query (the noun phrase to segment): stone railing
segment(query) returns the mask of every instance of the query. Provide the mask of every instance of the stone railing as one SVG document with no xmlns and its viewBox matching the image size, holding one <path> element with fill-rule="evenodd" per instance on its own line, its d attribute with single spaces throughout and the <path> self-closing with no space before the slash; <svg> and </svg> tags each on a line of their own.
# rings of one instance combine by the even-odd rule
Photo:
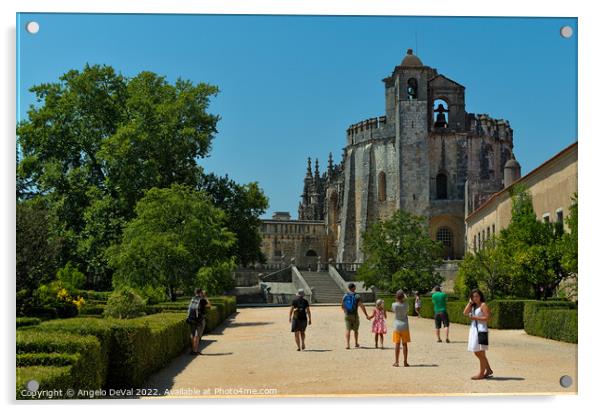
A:
<svg viewBox="0 0 602 413">
<path fill-rule="evenodd" d="M 309 303 L 313 303 L 312 299 L 313 293 L 310 287 L 305 280 L 296 266 L 291 266 L 292 278 L 292 282 L 296 290 L 297 289 L 303 289 L 305 293 L 305 297 Z"/>
<path fill-rule="evenodd" d="M 370 302 L 374 302 L 376 295 L 375 290 L 371 287 L 366 287 L 363 282 L 355 282 L 357 287 L 356 292 L 361 298 L 364 303 Z M 341 288 L 343 292 L 348 292 L 348 285 L 350 280 L 344 280 L 335 267 L 332 263 L 329 267 L 329 274 L 336 284 Z"/>
<path fill-rule="evenodd" d="M 333 265 L 328 265 L 328 272 L 330 276 L 337 285 L 338 285 L 342 292 L 346 292 L 348 288 L 347 289 L 348 284 L 341 276 Z"/>
<path fill-rule="evenodd" d="M 259 280 L 267 282 L 292 282 L 291 266 L 284 268 L 271 273 L 259 276 Z"/>
</svg>

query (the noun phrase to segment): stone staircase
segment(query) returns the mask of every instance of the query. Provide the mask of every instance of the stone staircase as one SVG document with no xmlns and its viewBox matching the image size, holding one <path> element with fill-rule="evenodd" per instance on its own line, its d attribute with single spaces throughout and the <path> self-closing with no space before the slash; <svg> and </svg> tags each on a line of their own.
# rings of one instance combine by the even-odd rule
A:
<svg viewBox="0 0 602 413">
<path fill-rule="evenodd" d="M 302 276 L 313 291 L 313 298 L 316 303 L 333 303 L 340 304 L 344 293 L 338 285 L 333 281 L 328 272 L 317 272 L 303 271 Z"/>
</svg>

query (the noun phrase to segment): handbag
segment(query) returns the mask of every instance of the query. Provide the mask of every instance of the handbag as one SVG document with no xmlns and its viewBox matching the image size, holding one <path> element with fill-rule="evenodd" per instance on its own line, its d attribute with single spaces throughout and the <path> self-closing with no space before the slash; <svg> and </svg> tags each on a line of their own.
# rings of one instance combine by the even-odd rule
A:
<svg viewBox="0 0 602 413">
<path fill-rule="evenodd" d="M 488 345 L 488 332 L 478 332 L 478 343 L 481 345 Z"/>
<path fill-rule="evenodd" d="M 476 320 L 473 320 L 476 330 L 477 328 L 478 338 L 478 344 L 481 345 L 488 345 L 488 331 L 482 332 L 478 331 L 478 324 Z"/>
</svg>

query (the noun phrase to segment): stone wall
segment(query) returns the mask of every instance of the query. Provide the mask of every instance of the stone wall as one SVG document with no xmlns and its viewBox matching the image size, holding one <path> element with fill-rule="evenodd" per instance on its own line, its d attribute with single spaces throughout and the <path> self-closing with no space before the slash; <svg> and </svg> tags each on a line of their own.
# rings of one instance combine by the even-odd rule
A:
<svg viewBox="0 0 602 413">
<path fill-rule="evenodd" d="M 269 220 L 263 220 L 261 225 L 262 245 L 262 251 L 266 257 L 268 265 L 274 265 L 284 267 L 290 265 L 293 258 L 295 265 L 303 269 L 311 267 L 315 268 L 319 258 L 323 263 L 328 261 L 328 245 L 325 221 Z"/>
</svg>

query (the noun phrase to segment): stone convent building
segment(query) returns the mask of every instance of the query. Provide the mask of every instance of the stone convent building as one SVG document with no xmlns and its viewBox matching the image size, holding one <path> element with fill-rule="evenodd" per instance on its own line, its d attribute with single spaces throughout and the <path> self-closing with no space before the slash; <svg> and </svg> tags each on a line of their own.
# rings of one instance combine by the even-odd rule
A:
<svg viewBox="0 0 602 413">
<path fill-rule="evenodd" d="M 279 223 L 302 225 L 306 222 L 314 228 L 318 221 L 324 228 L 312 243 L 325 242 L 320 248 L 313 247 L 309 253 L 313 255 L 319 248 L 321 262 L 331 260 L 342 263 L 362 262 L 361 235 L 372 222 L 388 218 L 398 209 L 428 217 L 431 237 L 445 244 L 444 258 L 455 259 L 463 257 L 465 249 L 465 231 L 464 218 L 503 187 L 504 169 L 507 163 L 511 175 L 520 177 L 520 167 L 513 154 L 513 132 L 508 121 L 465 112 L 465 86 L 427 66 L 409 49 L 400 64 L 384 80 L 385 114 L 355 123 L 347 129 L 345 146 L 341 163 L 335 166 L 330 155 L 326 172 L 320 173 L 317 159 L 314 172 L 309 159 L 299 209 L 299 220 Z M 297 228 L 295 234 L 280 233 L 280 237 L 292 237 L 293 242 L 288 242 L 287 255 L 302 260 L 308 252 L 302 249 L 309 242 L 303 238 L 304 231 Z M 262 229 L 272 235 L 264 239 L 264 251 L 269 263 L 275 252 L 283 254 L 273 228 L 274 220 L 266 220 Z"/>
</svg>

